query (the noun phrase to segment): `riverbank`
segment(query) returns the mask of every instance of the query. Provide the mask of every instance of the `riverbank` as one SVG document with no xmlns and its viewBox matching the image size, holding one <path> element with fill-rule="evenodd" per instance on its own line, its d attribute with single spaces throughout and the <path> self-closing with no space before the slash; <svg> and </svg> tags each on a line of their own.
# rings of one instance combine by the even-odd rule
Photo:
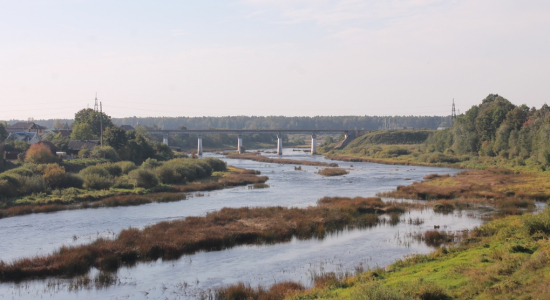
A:
<svg viewBox="0 0 550 300">
<path fill-rule="evenodd" d="M 550 293 L 550 241 L 550 208 L 536 215 L 512 216 L 492 221 L 474 231 L 459 246 L 443 247 L 427 255 L 416 255 L 399 260 L 385 268 L 378 268 L 356 275 L 338 276 L 334 274 L 325 275 L 323 280 L 318 282 L 313 290 L 292 295 L 291 299 L 444 299 L 517 299 L 541 299 Z"/>
<path fill-rule="evenodd" d="M 185 184 L 178 184 L 159 186 L 150 189 L 142 188 L 125 189 L 113 188 L 106 190 L 92 191 L 80 189 L 70 189 L 71 193 L 46 195 L 32 198 L 34 204 L 27 201 L 23 204 L 18 204 L 5 208 L 0 209 L 0 219 L 9 217 L 18 216 L 36 213 L 46 213 L 67 210 L 123 206 L 133 206 L 157 202 L 167 202 L 185 200 L 187 192 L 209 191 L 244 185 L 264 183 L 268 180 L 268 176 L 258 176 L 257 172 L 253 170 L 249 170 L 228 166 L 227 171 L 219 172 L 215 172 L 209 177 Z"/>
<path fill-rule="evenodd" d="M 104 270 L 116 270 L 118 267 L 132 265 L 139 261 L 149 261 L 159 259 L 176 259 L 182 255 L 202 250 L 206 251 L 219 250 L 243 244 L 263 244 L 289 241 L 293 236 L 303 239 L 322 238 L 327 234 L 345 229 L 370 227 L 387 222 L 400 222 L 399 215 L 407 209 L 424 207 L 424 205 L 412 203 L 383 202 L 380 198 L 330 198 L 326 197 L 318 201 L 318 206 L 303 208 L 268 207 L 262 208 L 224 208 L 218 211 L 209 213 L 203 217 L 188 217 L 184 220 L 157 223 L 141 230 L 133 228 L 121 231 L 115 239 L 99 239 L 90 244 L 71 247 L 64 247 L 47 256 L 17 259 L 10 263 L 0 262 L 0 280 L 5 281 L 15 281 L 38 277 L 53 276 L 73 276 L 85 273 L 92 267 Z M 386 213 L 388 217 L 382 217 Z"/>
</svg>

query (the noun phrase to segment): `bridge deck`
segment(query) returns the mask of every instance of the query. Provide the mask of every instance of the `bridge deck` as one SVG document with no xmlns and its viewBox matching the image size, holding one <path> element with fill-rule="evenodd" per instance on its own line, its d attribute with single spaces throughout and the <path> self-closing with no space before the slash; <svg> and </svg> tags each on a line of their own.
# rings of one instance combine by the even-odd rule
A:
<svg viewBox="0 0 550 300">
<path fill-rule="evenodd" d="M 177 133 L 186 134 L 256 134 L 261 133 L 284 134 L 337 134 L 342 133 L 347 134 L 351 132 L 355 132 L 355 130 L 347 129 L 337 129 L 335 130 L 331 129 L 327 130 L 321 129 L 244 129 L 240 130 L 228 129 L 189 129 L 187 130 L 148 130 L 149 133 L 154 134 L 179 134 Z"/>
</svg>

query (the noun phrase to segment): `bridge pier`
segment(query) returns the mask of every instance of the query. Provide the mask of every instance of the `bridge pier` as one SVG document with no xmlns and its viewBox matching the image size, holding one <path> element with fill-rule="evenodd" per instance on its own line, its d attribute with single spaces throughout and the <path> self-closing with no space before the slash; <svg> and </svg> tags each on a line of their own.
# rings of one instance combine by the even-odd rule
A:
<svg viewBox="0 0 550 300">
<path fill-rule="evenodd" d="M 243 143 L 242 142 L 242 135 L 239 134 L 238 137 L 238 149 L 237 149 L 239 154 L 242 154 L 244 152 L 242 148 Z"/>
<path fill-rule="evenodd" d="M 316 149 L 316 134 L 312 134 L 311 137 L 312 138 L 311 143 L 311 155 L 313 155 L 317 154 Z"/>
<path fill-rule="evenodd" d="M 203 136 L 202 135 L 198 135 L 198 144 L 197 155 L 202 156 L 203 151 L 202 140 Z"/>
<path fill-rule="evenodd" d="M 283 153 L 282 149 L 283 149 L 282 141 L 283 143 L 282 138 L 282 134 L 278 134 L 277 137 L 277 155 L 281 155 L 283 154 L 282 151 Z"/>
<path fill-rule="evenodd" d="M 163 135 L 163 144 L 167 145 L 167 146 L 169 145 L 168 136 L 169 135 Z"/>
</svg>

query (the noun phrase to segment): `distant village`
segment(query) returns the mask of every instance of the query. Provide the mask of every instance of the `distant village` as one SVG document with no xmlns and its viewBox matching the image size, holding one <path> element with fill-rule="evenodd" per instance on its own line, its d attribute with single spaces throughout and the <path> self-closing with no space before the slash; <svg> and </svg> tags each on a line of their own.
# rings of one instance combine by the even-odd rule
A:
<svg viewBox="0 0 550 300">
<path fill-rule="evenodd" d="M 33 121 L 19 122 L 5 126 L 7 137 L 3 142 L 5 144 L 11 144 L 24 143 L 28 145 L 42 144 L 48 147 L 52 153 L 60 157 L 66 158 L 70 159 L 76 157 L 83 148 L 92 151 L 95 147 L 100 145 L 100 140 L 84 140 L 70 139 L 72 131 L 67 123 L 49 128 L 36 123 Z M 21 158 L 24 153 L 23 147 L 8 147 L 8 150 L 4 150 L 2 154 L 5 160 L 10 161 L 14 161 Z M 54 138 L 67 140 L 68 142 L 61 150 L 58 143 L 57 147 L 51 140 L 56 139 Z M 130 131 L 135 129 L 130 125 L 123 125 L 119 127 L 125 131 Z M 2 142 L 0 142 L 1 147 Z"/>
</svg>

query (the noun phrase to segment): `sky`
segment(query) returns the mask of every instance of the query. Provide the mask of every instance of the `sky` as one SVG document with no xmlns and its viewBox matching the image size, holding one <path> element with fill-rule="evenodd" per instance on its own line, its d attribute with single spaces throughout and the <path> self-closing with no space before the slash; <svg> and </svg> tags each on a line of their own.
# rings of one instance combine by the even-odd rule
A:
<svg viewBox="0 0 550 300">
<path fill-rule="evenodd" d="M 288 116 L 349 115 L 450 115 L 453 98 L 460 113 L 464 112 L 491 93 L 501 95 L 517 105 L 525 104 L 539 108 L 550 100 L 550 0 L 234 0 L 230 1 L 54 0 L 0 0 L 0 120 L 73 118 L 76 111 L 88 107 L 93 108 L 96 94 L 105 112 L 112 117 L 149 116 L 183 116 L 284 115 Z"/>
</svg>

